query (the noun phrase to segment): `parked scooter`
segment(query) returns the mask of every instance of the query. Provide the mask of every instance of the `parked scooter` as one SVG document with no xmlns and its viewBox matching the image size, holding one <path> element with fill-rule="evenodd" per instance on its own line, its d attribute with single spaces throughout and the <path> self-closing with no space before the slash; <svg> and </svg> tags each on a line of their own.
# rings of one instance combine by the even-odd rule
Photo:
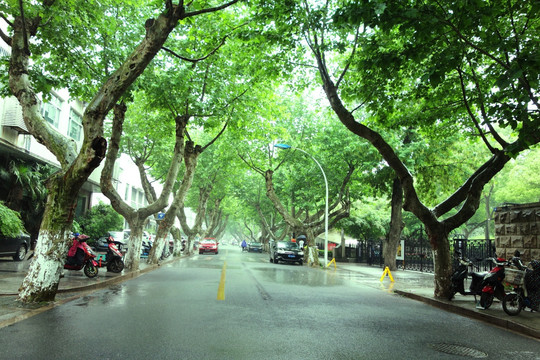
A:
<svg viewBox="0 0 540 360">
<path fill-rule="evenodd" d="M 504 288 L 503 280 L 505 277 L 505 266 L 510 264 L 509 262 L 502 258 L 489 258 L 485 260 L 491 260 L 495 265 L 495 267 L 487 273 L 482 282 L 482 293 L 480 297 L 480 301 L 476 308 L 483 309 L 488 309 L 491 305 L 495 296 L 501 301 L 503 300 L 506 294 Z"/>
<path fill-rule="evenodd" d="M 106 267 L 108 271 L 116 273 L 120 273 L 124 268 L 123 255 L 121 249 L 122 243 L 114 240 L 112 236 L 107 237 L 108 249 L 106 255 L 105 260 L 100 259 L 97 263 L 97 267 Z"/>
<path fill-rule="evenodd" d="M 481 273 L 469 271 L 469 266 L 472 270 L 473 266 L 472 261 L 462 256 L 461 251 L 456 251 L 455 256 L 458 261 L 458 265 L 453 273 L 451 278 L 452 286 L 448 299 L 452 300 L 455 294 L 459 293 L 462 295 L 473 295 L 476 303 L 476 296 L 481 296 L 483 287 L 482 282 L 486 273 Z M 465 291 L 465 281 L 467 277 L 471 278 L 469 289 Z"/>
<path fill-rule="evenodd" d="M 510 283 L 513 286 L 514 290 L 505 296 L 502 303 L 503 309 L 508 315 L 514 316 L 519 314 L 523 308 L 528 308 L 532 311 L 538 311 L 540 306 L 540 260 L 534 260 L 529 263 L 529 268 L 517 265 L 518 269 L 507 269 L 507 275 L 506 282 Z"/>
<path fill-rule="evenodd" d="M 85 235 L 79 235 L 74 238 L 73 245 L 68 253 L 68 259 L 64 265 L 64 269 L 77 271 L 83 269 L 84 274 L 88 277 L 92 278 L 98 275 L 98 271 L 97 262 L 95 261 L 96 255 L 88 245 L 85 240 L 89 237 Z"/>
<path fill-rule="evenodd" d="M 153 246 L 153 241 L 150 240 L 148 241 L 143 240 L 141 250 L 141 257 L 148 257 Z M 169 246 L 165 245 L 161 254 L 160 259 L 163 260 L 170 256 L 172 254 L 172 250 Z"/>
<path fill-rule="evenodd" d="M 152 247 L 152 242 L 145 240 L 142 241 L 141 253 L 141 257 L 148 257 L 149 254 Z"/>
<path fill-rule="evenodd" d="M 455 254 L 458 259 L 458 265 L 452 275 L 452 287 L 448 299 L 451 300 L 457 292 L 463 295 L 473 295 L 477 304 L 477 308 L 482 309 L 488 309 L 492 303 L 495 296 L 502 301 L 505 294 L 502 282 L 504 278 L 504 266 L 507 265 L 507 260 L 500 258 L 489 258 L 485 259 L 493 262 L 496 266 L 488 272 L 476 272 L 468 271 L 469 267 L 473 268 L 473 263 L 468 259 L 462 256 L 461 252 L 456 251 Z M 466 291 L 464 285 L 466 277 L 471 277 L 470 288 Z M 477 296 L 481 297 L 478 302 Z"/>
</svg>

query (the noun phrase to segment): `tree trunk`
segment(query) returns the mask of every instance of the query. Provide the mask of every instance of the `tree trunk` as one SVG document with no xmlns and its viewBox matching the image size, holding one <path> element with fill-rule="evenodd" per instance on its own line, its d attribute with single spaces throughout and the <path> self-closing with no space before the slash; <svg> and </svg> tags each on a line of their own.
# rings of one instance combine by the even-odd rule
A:
<svg viewBox="0 0 540 360">
<path fill-rule="evenodd" d="M 28 272 L 21 285 L 18 299 L 24 303 L 54 301 L 58 287 L 62 270 L 70 242 L 71 226 L 74 214 L 76 194 L 79 186 L 70 186 L 62 181 L 63 176 L 57 176 L 53 181 L 49 182 L 48 199 L 40 230 L 36 247 L 34 253 L 34 257 Z"/>
<path fill-rule="evenodd" d="M 315 241 L 315 236 L 312 230 L 308 228 L 305 228 L 299 231 L 295 231 L 296 236 L 303 234 L 306 236 L 307 248 L 307 253 L 308 254 L 304 253 L 304 261 L 310 266 L 316 267 L 320 266 L 320 263 L 318 255 L 319 253 Z"/>
<path fill-rule="evenodd" d="M 434 296 L 440 298 L 447 298 L 450 292 L 451 286 L 452 262 L 448 233 L 441 229 L 435 230 L 426 229 L 433 248 L 434 270 L 435 275 L 434 278 Z"/>
<path fill-rule="evenodd" d="M 127 221 L 130 227 L 130 236 L 128 242 L 128 250 L 125 256 L 124 263 L 125 261 L 125 270 L 139 270 L 141 252 L 143 237 L 143 231 L 146 219 L 142 219 L 136 216 L 131 216 L 126 218 L 126 222 Z"/>
<path fill-rule="evenodd" d="M 197 234 L 189 234 L 186 243 L 186 253 L 188 256 L 193 255 L 194 252 L 193 247 L 196 235 Z"/>
<path fill-rule="evenodd" d="M 188 226 L 183 204 L 181 204 L 176 212 L 177 217 L 180 222 L 182 229 L 188 238 L 188 245 L 186 249 L 186 255 L 193 255 L 193 250 L 192 246 L 195 238 L 198 235 L 202 232 L 202 221 L 206 214 L 207 202 L 213 187 L 214 186 L 210 185 L 206 187 L 199 188 L 199 203 L 196 216 L 195 223 L 192 228 Z"/>
<path fill-rule="evenodd" d="M 182 235 L 181 234 L 180 229 L 173 225 L 174 226 L 171 226 L 170 232 L 174 240 L 174 244 L 173 257 L 181 256 L 182 239 Z"/>
<path fill-rule="evenodd" d="M 396 177 L 393 182 L 393 186 L 391 204 L 391 214 L 390 229 L 388 238 L 384 240 L 383 251 L 384 266 L 389 268 L 392 271 L 397 270 L 396 259 L 397 250 L 400 242 L 401 233 L 403 228 L 402 214 L 403 192 L 400 180 Z"/>
</svg>

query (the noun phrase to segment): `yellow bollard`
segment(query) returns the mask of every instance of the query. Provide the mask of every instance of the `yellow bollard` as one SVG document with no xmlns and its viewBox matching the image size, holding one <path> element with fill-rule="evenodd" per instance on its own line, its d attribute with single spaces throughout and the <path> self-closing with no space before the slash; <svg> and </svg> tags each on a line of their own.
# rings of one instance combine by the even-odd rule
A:
<svg viewBox="0 0 540 360">
<path fill-rule="evenodd" d="M 337 268 L 335 258 L 333 258 L 327 265 L 328 268 L 333 262 L 334 265 L 335 270 Z"/>
<path fill-rule="evenodd" d="M 390 271 L 388 267 L 385 267 L 385 268 L 381 277 L 380 280 L 382 282 L 385 276 L 388 275 L 392 283 L 393 281 L 394 283 L 394 280 Z"/>
</svg>

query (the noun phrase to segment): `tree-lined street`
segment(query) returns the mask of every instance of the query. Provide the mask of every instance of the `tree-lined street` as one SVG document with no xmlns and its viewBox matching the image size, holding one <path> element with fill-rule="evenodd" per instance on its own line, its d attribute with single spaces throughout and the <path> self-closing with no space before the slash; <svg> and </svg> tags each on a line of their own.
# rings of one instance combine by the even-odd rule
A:
<svg viewBox="0 0 540 360">
<path fill-rule="evenodd" d="M 317 267 L 315 238 L 323 232 L 323 221 L 340 230 L 357 230 L 363 220 L 345 220 L 372 198 L 387 200 L 387 220 L 368 236 L 384 238 L 384 265 L 396 268 L 393 256 L 404 231 L 412 232 L 401 213 L 407 211 L 410 223 L 423 227 L 431 245 L 435 271 L 434 294 L 443 299 L 450 293 L 453 233 L 464 229 L 482 206 L 486 239 L 489 243 L 491 192 L 499 174 L 536 151 L 540 140 L 538 102 L 538 4 L 518 1 L 467 2 L 453 0 L 388 3 L 381 1 L 292 1 L 240 0 L 131 2 L 91 1 L 82 6 L 77 1 L 32 3 L 0 1 L 0 37 L 4 47 L 3 95 L 16 101 L 21 123 L 7 139 L 16 148 L 22 141 L 22 132 L 29 134 L 54 157 L 57 170 L 47 180 L 47 198 L 39 232 L 34 227 L 35 259 L 20 291 L 20 301 L 28 303 L 54 300 L 77 209 L 84 210 L 80 194 L 94 170 L 101 171 L 100 189 L 131 229 L 125 268 L 136 270 L 147 219 L 165 213 L 154 235 L 155 245 L 148 261 L 156 263 L 170 231 L 177 235 L 180 225 L 190 247 L 196 237 L 221 237 L 225 233 L 264 242 L 305 235 L 310 260 Z M 326 197 L 309 160 L 276 152 L 276 143 L 285 143 L 315 155 L 329 175 Z M 139 168 L 141 190 L 118 183 L 119 165 L 114 163 L 121 151 Z M 58 131 L 61 100 L 55 92 L 66 89 L 73 103 L 69 105 L 69 132 Z M 20 186 L 6 199 L 13 210 L 20 208 L 24 194 Z M 184 210 L 188 206 L 198 214 L 194 225 L 186 223 Z M 158 194 L 151 179 L 159 181 L 162 192 Z M 538 200 L 534 192 L 520 199 Z M 126 200 L 131 193 L 139 199 Z M 6 176 L 16 183 L 14 174 Z"/>
<path fill-rule="evenodd" d="M 540 342 L 479 321 L 452 314 L 419 302 L 390 294 L 388 281 L 381 283 L 378 278 L 359 277 L 347 271 L 320 270 L 301 266 L 269 263 L 267 254 L 243 253 L 238 246 L 222 246 L 218 255 L 196 255 L 171 262 L 154 271 L 106 289 L 96 291 L 0 330 L 0 345 L 3 349 L 0 359 L 61 359 L 84 358 L 123 359 L 385 359 L 397 357 L 404 359 L 450 359 L 466 353 L 488 358 L 537 359 L 540 352 Z M 224 300 L 218 300 L 220 283 L 224 284 Z"/>
</svg>

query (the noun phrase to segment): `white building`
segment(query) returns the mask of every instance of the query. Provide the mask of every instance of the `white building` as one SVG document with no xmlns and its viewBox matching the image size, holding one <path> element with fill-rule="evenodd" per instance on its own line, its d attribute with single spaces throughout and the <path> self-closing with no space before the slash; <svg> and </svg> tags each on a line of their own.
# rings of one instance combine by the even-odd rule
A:
<svg viewBox="0 0 540 360">
<path fill-rule="evenodd" d="M 22 110 L 15 97 L 0 99 L 0 156 L 17 159 L 21 159 L 49 164 L 59 168 L 59 163 L 53 154 L 44 146 L 40 144 L 29 134 L 22 118 Z M 42 104 L 42 113 L 44 117 L 56 131 L 74 140 L 79 147 L 82 142 L 82 114 L 84 110 L 84 104 L 79 101 L 70 99 L 67 91 L 53 92 L 51 101 Z M 129 158 L 123 154 L 116 162 L 113 173 L 113 184 L 118 192 L 128 204 L 136 208 L 147 205 L 137 168 Z M 101 194 L 99 186 L 102 164 L 90 176 L 80 191 L 76 210 L 80 214 L 101 201 L 108 203 L 108 199 Z"/>
</svg>

